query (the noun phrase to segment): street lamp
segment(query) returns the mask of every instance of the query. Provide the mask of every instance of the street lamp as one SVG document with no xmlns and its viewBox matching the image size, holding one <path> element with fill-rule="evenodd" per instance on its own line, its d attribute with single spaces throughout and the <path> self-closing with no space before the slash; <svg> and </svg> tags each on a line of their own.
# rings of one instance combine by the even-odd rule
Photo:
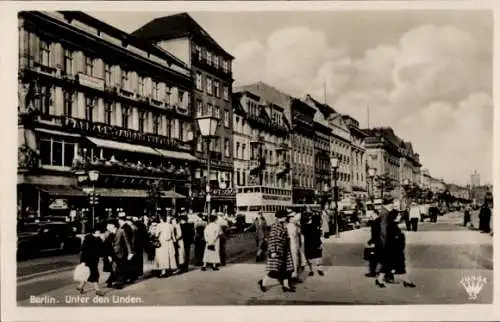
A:
<svg viewBox="0 0 500 322">
<path fill-rule="evenodd" d="M 91 199 L 92 212 L 91 215 L 92 216 L 91 221 L 91 229 L 93 229 L 95 222 L 95 205 L 97 202 L 96 194 L 95 189 L 95 183 L 98 181 L 100 173 L 96 170 L 91 170 L 89 171 L 88 172 L 89 180 L 92 184 Z"/>
<path fill-rule="evenodd" d="M 210 181 L 211 177 L 210 160 L 210 141 L 215 135 L 217 129 L 218 123 L 218 119 L 209 114 L 205 116 L 201 116 L 196 119 L 200 130 L 201 135 L 207 142 L 207 170 L 206 193 L 206 205 L 208 216 L 211 212 L 210 203 L 211 199 L 210 192 Z"/>
<path fill-rule="evenodd" d="M 332 174 L 333 176 L 333 190 L 335 206 L 334 211 L 335 229 L 335 233 L 336 237 L 340 237 L 339 234 L 339 225 L 338 218 L 339 220 L 338 209 L 338 196 L 337 175 L 337 171 L 339 167 L 339 159 L 336 157 L 332 156 L 330 159 L 331 167 L 333 170 Z"/>
<path fill-rule="evenodd" d="M 373 202 L 374 192 L 374 180 L 376 173 L 376 169 L 374 168 L 368 168 L 368 176 L 370 179 L 370 187 L 371 185 L 370 191 L 371 189 L 370 197 L 372 202 Z"/>
</svg>

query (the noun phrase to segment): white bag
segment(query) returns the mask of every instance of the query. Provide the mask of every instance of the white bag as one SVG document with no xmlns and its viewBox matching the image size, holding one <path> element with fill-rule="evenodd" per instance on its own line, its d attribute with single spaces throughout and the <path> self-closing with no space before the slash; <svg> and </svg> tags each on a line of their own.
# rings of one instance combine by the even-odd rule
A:
<svg viewBox="0 0 500 322">
<path fill-rule="evenodd" d="M 81 264 L 77 265 L 73 273 L 73 275 L 74 281 L 79 282 L 87 281 L 90 276 L 90 269 L 84 264 L 86 263 L 79 263 Z"/>
</svg>

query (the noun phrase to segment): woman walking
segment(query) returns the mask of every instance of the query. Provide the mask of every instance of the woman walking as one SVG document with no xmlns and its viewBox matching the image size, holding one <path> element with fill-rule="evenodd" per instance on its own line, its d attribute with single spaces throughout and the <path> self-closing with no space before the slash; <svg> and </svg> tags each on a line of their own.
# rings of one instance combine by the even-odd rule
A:
<svg viewBox="0 0 500 322">
<path fill-rule="evenodd" d="M 91 234 L 87 234 L 84 239 L 81 250 L 80 258 L 80 262 L 85 264 L 89 269 L 90 275 L 86 281 L 82 281 L 77 289 L 82 295 L 84 292 L 84 288 L 87 281 L 93 284 L 95 291 L 97 296 L 104 296 L 104 293 L 100 290 L 98 282 L 99 282 L 99 272 L 98 268 L 99 260 L 102 254 L 101 252 L 103 248 L 103 242 L 100 236 L 100 230 L 96 228 L 93 228 L 93 232 Z"/>
<path fill-rule="evenodd" d="M 210 264 L 213 270 L 217 272 L 218 267 L 221 263 L 220 252 L 220 237 L 222 234 L 221 228 L 217 221 L 217 216 L 211 215 L 209 218 L 210 223 L 206 227 L 204 231 L 204 238 L 206 242 L 206 245 L 203 258 L 203 264 L 202 271 L 206 271 L 208 263 Z"/>
<path fill-rule="evenodd" d="M 194 244 L 195 260 L 195 265 L 198 266 L 202 266 L 203 264 L 203 257 L 206 244 L 204 236 L 204 231 L 207 224 L 202 218 L 202 214 L 198 214 L 198 219 L 194 222 L 195 228 Z"/>
<path fill-rule="evenodd" d="M 177 262 L 176 262 L 178 269 L 175 273 L 176 273 L 180 272 L 180 268 L 184 267 L 185 261 L 185 254 L 184 243 L 181 226 L 180 224 L 180 220 L 173 218 L 172 221 L 172 225 L 174 228 L 174 244 L 176 252 L 176 258 Z"/>
<path fill-rule="evenodd" d="M 300 215 L 296 214 L 292 212 L 288 214 L 288 222 L 286 226 L 290 242 L 290 249 L 292 257 L 294 269 L 291 278 L 295 282 L 300 282 L 299 277 L 303 269 L 306 264 L 306 259 L 301 250 L 302 248 L 302 235 L 300 225 Z"/>
<path fill-rule="evenodd" d="M 160 272 L 158 276 L 159 278 L 166 277 L 174 271 L 177 270 L 176 258 L 174 240 L 175 237 L 174 232 L 174 228 L 172 224 L 171 225 L 172 216 L 167 213 L 166 220 L 162 220 L 160 217 L 160 222 L 156 228 L 156 237 L 159 244 L 155 254 L 155 265 L 156 269 Z"/>
<path fill-rule="evenodd" d="M 305 256 L 309 265 L 310 273 L 309 271 L 309 276 L 314 276 L 314 267 L 320 276 L 324 275 L 321 265 L 322 261 L 322 242 L 321 219 L 319 214 L 308 213 L 308 217 L 303 228 L 304 240 Z"/>
<path fill-rule="evenodd" d="M 295 292 L 295 288 L 289 284 L 290 278 L 294 270 L 294 266 L 287 229 L 285 223 L 287 216 L 286 211 L 280 210 L 276 212 L 275 216 L 277 220 L 271 227 L 269 234 L 268 256 L 266 266 L 266 274 L 263 279 L 259 280 L 258 283 L 261 291 L 266 292 L 271 279 L 276 279 L 280 281 L 284 292 Z"/>
</svg>

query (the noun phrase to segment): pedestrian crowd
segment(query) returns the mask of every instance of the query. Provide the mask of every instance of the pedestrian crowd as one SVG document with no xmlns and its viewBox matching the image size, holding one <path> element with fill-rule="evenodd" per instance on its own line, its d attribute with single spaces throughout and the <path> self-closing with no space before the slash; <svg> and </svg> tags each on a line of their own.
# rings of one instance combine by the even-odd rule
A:
<svg viewBox="0 0 500 322">
<path fill-rule="evenodd" d="M 82 294 L 87 282 L 92 283 L 97 295 L 102 296 L 103 292 L 99 287 L 99 264 L 102 258 L 103 266 L 103 271 L 110 274 L 106 282 L 107 287 L 120 289 L 127 285 L 136 281 L 144 274 L 144 264 L 146 259 L 152 263 L 154 272 L 158 278 L 163 278 L 188 271 L 191 260 L 191 248 L 194 243 L 194 261 L 196 266 L 201 266 L 204 272 L 208 267 L 217 270 L 226 263 L 226 232 L 229 224 L 223 213 L 206 215 L 188 216 L 183 207 L 179 214 L 175 215 L 170 209 L 152 218 L 145 216 L 141 217 L 129 216 L 124 212 L 118 213 L 118 218 L 110 220 L 103 224 L 95 226 L 90 233 L 85 235 L 81 246 L 80 262 L 85 264 L 90 270 L 90 276 L 78 285 L 77 290 Z"/>
</svg>

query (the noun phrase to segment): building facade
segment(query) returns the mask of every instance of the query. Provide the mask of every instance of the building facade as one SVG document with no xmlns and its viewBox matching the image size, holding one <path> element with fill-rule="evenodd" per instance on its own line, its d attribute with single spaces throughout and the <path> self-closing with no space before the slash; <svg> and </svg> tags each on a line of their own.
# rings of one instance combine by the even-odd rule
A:
<svg viewBox="0 0 500 322">
<path fill-rule="evenodd" d="M 291 101 L 292 143 L 292 164 L 293 186 L 293 199 L 295 204 L 312 204 L 315 200 L 315 179 L 316 175 L 315 164 L 315 136 L 314 121 L 315 109 L 305 102 L 296 98 Z"/>
<path fill-rule="evenodd" d="M 421 188 L 426 190 L 430 190 L 431 184 L 431 180 L 432 178 L 428 169 L 422 169 L 421 171 L 420 178 L 420 186 Z"/>
<path fill-rule="evenodd" d="M 239 212 L 253 211 L 256 207 L 261 206 L 259 210 L 274 214 L 278 207 L 292 204 L 292 186 L 290 158 L 290 123 L 286 117 L 283 108 L 248 90 L 240 89 L 233 94 L 234 153 L 234 184 L 237 190 L 237 204 Z M 252 200 L 251 196 L 258 196 L 254 200 L 256 204 L 251 204 Z"/>
<path fill-rule="evenodd" d="M 343 118 L 350 131 L 351 135 L 351 178 L 353 195 L 362 199 L 368 197 L 366 156 L 365 153 L 364 141 L 368 134 L 361 129 L 360 129 L 358 120 L 344 114 Z"/>
<path fill-rule="evenodd" d="M 89 170 L 98 170 L 99 175 L 94 190 L 100 197 L 97 213 L 99 217 L 111 214 L 118 204 L 124 210 L 140 215 L 144 211 L 150 185 L 157 182 L 161 191 L 172 191 L 188 195 L 192 167 L 195 160 L 189 140 L 193 134 L 193 119 L 190 106 L 190 90 L 192 81 L 188 67 L 177 58 L 155 46 L 147 44 L 128 34 L 81 12 L 30 12 L 19 13 L 19 85 L 18 128 L 19 139 L 18 160 L 18 210 L 27 215 L 63 214 L 71 207 L 81 208 L 88 207 L 87 193 L 91 185 L 87 174 Z"/>
<path fill-rule="evenodd" d="M 347 196 L 351 195 L 353 191 L 352 178 L 352 148 L 351 133 L 347 123 L 346 123 L 342 114 L 335 112 L 330 115 L 329 119 L 329 123 L 332 130 L 332 133 L 330 141 L 330 150 L 331 156 L 337 157 L 339 161 L 339 167 L 337 173 L 337 180 L 339 188 L 339 197 Z"/>
<path fill-rule="evenodd" d="M 199 167 L 195 171 L 192 193 L 193 201 L 195 210 L 202 210 L 206 196 L 205 186 L 206 180 L 210 180 L 212 210 L 233 212 L 236 199 L 236 193 L 233 186 L 233 170 L 234 166 L 233 153 L 233 136 L 232 75 L 232 62 L 234 57 L 227 52 L 187 13 L 183 13 L 156 19 L 139 28 L 132 34 L 143 40 L 158 46 L 180 58 L 191 70 L 193 106 L 195 116 L 203 116 L 209 114 L 220 120 L 216 134 L 216 138 L 212 139 L 207 153 L 202 135 L 195 135 L 195 156 L 201 160 Z M 212 173 L 208 175 L 206 169 L 208 152 L 210 155 Z M 194 133 L 200 134 L 197 128 Z"/>
<path fill-rule="evenodd" d="M 399 177 L 400 183 L 407 183 L 415 185 L 420 185 L 420 170 L 421 166 L 419 154 L 414 152 L 412 144 L 409 142 L 402 141 L 400 147 L 401 152 L 400 163 L 400 172 Z"/>
</svg>

